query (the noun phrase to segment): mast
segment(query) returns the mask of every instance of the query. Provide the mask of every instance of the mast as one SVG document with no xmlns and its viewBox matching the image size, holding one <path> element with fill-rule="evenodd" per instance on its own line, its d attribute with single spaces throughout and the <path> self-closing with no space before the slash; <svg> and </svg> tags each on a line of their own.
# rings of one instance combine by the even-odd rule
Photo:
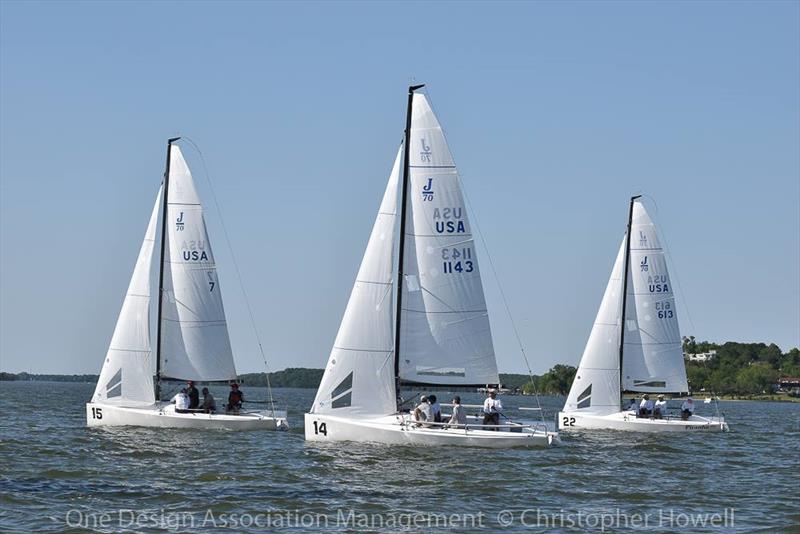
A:
<svg viewBox="0 0 800 534">
<path fill-rule="evenodd" d="M 162 350 L 162 312 L 163 292 L 164 270 L 164 262 L 166 245 L 168 209 L 168 201 L 169 181 L 171 150 L 173 142 L 177 141 L 181 137 L 177 137 L 168 139 L 168 147 L 166 157 L 166 161 L 163 186 L 163 198 L 160 253 L 159 260 L 159 275 L 157 323 L 157 343 L 156 368 L 155 397 L 156 401 L 160 401 L 160 388 L 161 372 Z"/>
<path fill-rule="evenodd" d="M 422 88 L 424 84 L 409 86 L 404 144 L 403 170 L 400 203 L 401 208 L 400 219 L 400 228 L 397 279 L 397 294 L 394 353 L 394 365 L 395 389 L 398 411 L 400 410 L 402 402 L 400 395 L 399 356 L 401 333 L 402 292 L 405 237 L 407 193 L 409 178 L 409 162 L 413 96 L 416 90 Z"/>
<path fill-rule="evenodd" d="M 637 195 L 630 198 L 629 215 L 627 224 L 625 254 L 623 273 L 622 308 L 619 353 L 619 369 L 620 391 L 620 407 L 622 402 L 622 395 L 624 390 L 623 375 L 623 366 L 624 338 L 626 325 L 625 323 L 627 299 L 628 277 L 629 269 L 632 220 L 634 202 L 642 195 Z"/>
</svg>

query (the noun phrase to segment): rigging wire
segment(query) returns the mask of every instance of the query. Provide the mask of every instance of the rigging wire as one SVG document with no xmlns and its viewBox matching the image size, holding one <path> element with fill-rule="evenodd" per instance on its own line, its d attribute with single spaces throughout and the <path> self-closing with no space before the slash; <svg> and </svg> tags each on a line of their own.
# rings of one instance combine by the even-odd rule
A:
<svg viewBox="0 0 800 534">
<path fill-rule="evenodd" d="M 498 275 L 495 266 L 484 237 L 477 222 L 477 217 L 464 187 L 462 186 L 462 192 L 471 215 L 474 226 L 483 246 L 503 303 L 521 353 L 523 357 L 534 392 L 538 411 L 543 424 L 545 423 L 543 411 L 541 407 L 538 391 L 529 361 L 519 332 L 510 309 L 507 299 Z M 462 181 L 460 177 L 458 181 Z"/>
<path fill-rule="evenodd" d="M 251 324 L 266 371 L 265 375 L 267 386 L 269 402 L 272 412 L 273 418 L 275 415 L 275 407 L 270 380 L 270 370 L 257 327 L 251 305 L 244 286 L 240 269 L 238 263 L 234 254 L 232 244 L 225 224 L 217 197 L 214 190 L 203 153 L 195 142 L 188 136 L 181 137 L 189 143 L 199 155 L 201 161 L 205 177 L 218 214 L 223 232 L 237 277 L 238 282 L 242 293 L 249 316 Z"/>
</svg>

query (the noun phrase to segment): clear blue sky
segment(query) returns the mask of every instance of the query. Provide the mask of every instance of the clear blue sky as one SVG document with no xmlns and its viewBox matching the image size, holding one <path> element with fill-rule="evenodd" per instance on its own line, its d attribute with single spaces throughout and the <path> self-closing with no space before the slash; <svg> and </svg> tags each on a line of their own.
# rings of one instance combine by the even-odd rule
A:
<svg viewBox="0 0 800 534">
<path fill-rule="evenodd" d="M 578 364 L 624 229 L 628 197 L 641 191 L 657 199 L 652 213 L 666 237 L 682 290 L 678 297 L 682 332 L 702 339 L 776 342 L 785 350 L 800 344 L 800 12 L 798 2 L 447 3 L 23 2 L 0 2 L 0 223 L 0 370 L 62 373 L 99 372 L 162 174 L 166 137 L 189 135 L 203 150 L 272 368 L 324 366 L 346 303 L 403 129 L 406 86 L 412 79 L 428 85 L 536 373 L 558 362 Z M 209 218 L 239 371 L 263 370 L 216 213 Z M 501 372 L 523 371 L 524 366 L 482 247 L 483 272 Z M 213 204 L 196 153 L 185 150 L 207 205 Z"/>
</svg>

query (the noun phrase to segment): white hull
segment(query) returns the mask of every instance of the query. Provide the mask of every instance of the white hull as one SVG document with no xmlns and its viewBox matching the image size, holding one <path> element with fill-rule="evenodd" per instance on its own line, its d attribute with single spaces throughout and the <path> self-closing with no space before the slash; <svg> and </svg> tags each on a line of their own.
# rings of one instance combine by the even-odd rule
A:
<svg viewBox="0 0 800 534">
<path fill-rule="evenodd" d="M 559 431 L 581 429 L 607 429 L 655 433 L 660 432 L 684 432 L 707 431 L 713 432 L 728 431 L 728 425 L 723 419 L 714 417 L 707 418 L 695 415 L 686 420 L 675 418 L 658 419 L 646 417 L 637 417 L 633 411 L 626 411 L 605 415 L 585 414 L 578 411 L 572 412 L 559 412 L 557 418 L 557 424 Z"/>
<path fill-rule="evenodd" d="M 142 407 L 127 407 L 98 403 L 86 403 L 87 427 L 110 426 L 134 426 L 166 428 L 216 429 L 239 430 L 288 430 L 286 411 L 242 411 L 239 415 L 220 413 L 211 414 L 199 413 L 177 413 L 173 404 L 168 403 Z"/>
<path fill-rule="evenodd" d="M 319 414 L 305 413 L 305 437 L 307 441 L 326 442 L 353 441 L 379 443 L 397 445 L 411 445 L 438 446 L 442 445 L 483 447 L 490 448 L 545 447 L 560 443 L 557 433 L 540 428 L 535 429 L 528 427 L 522 428 L 520 432 L 512 432 L 507 429 L 496 431 L 473 428 L 427 428 L 418 426 L 410 420 L 409 415 L 396 415 L 359 419 Z"/>
</svg>

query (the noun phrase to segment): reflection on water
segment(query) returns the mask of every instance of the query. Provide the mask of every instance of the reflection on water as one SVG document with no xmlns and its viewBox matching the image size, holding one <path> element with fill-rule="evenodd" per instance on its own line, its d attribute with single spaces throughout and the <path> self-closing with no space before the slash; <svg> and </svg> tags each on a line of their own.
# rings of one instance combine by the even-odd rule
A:
<svg viewBox="0 0 800 534">
<path fill-rule="evenodd" d="M 730 402 L 720 404 L 733 430 L 726 434 L 689 434 L 672 436 L 618 432 L 587 432 L 564 435 L 562 447 L 546 450 L 496 450 L 384 446 L 364 443 L 306 444 L 302 435 L 302 415 L 313 400 L 313 390 L 276 389 L 279 405 L 288 407 L 291 432 L 196 431 L 136 428 L 86 429 L 83 403 L 91 396 L 92 384 L 0 383 L 0 530 L 29 529 L 64 531 L 69 510 L 99 513 L 124 509 L 156 514 L 179 512 L 253 514 L 296 510 L 335 517 L 339 510 L 378 514 L 410 512 L 485 513 L 491 524 L 501 510 L 540 510 L 542 514 L 566 512 L 649 514 L 658 519 L 659 508 L 686 513 L 712 513 L 735 508 L 735 526 L 747 531 L 762 525 L 767 531 L 797 527 L 798 449 L 800 445 L 800 405 Z M 564 399 L 542 398 L 545 418 L 550 423 Z M 520 414 L 514 408 L 534 401 L 524 397 L 504 397 L 507 413 Z M 461 394 L 464 403 L 480 403 L 478 394 Z M 263 397 L 264 393 L 251 387 L 245 392 Z M 672 526 L 672 530 L 691 531 L 691 526 Z M 192 529 L 161 523 L 174 531 Z M 30 406 L 30 399 L 41 400 L 41 405 Z M 136 530 L 157 530 L 148 524 Z M 224 388 L 212 392 L 222 399 Z M 657 524 L 654 531 L 671 530 Z"/>
</svg>

